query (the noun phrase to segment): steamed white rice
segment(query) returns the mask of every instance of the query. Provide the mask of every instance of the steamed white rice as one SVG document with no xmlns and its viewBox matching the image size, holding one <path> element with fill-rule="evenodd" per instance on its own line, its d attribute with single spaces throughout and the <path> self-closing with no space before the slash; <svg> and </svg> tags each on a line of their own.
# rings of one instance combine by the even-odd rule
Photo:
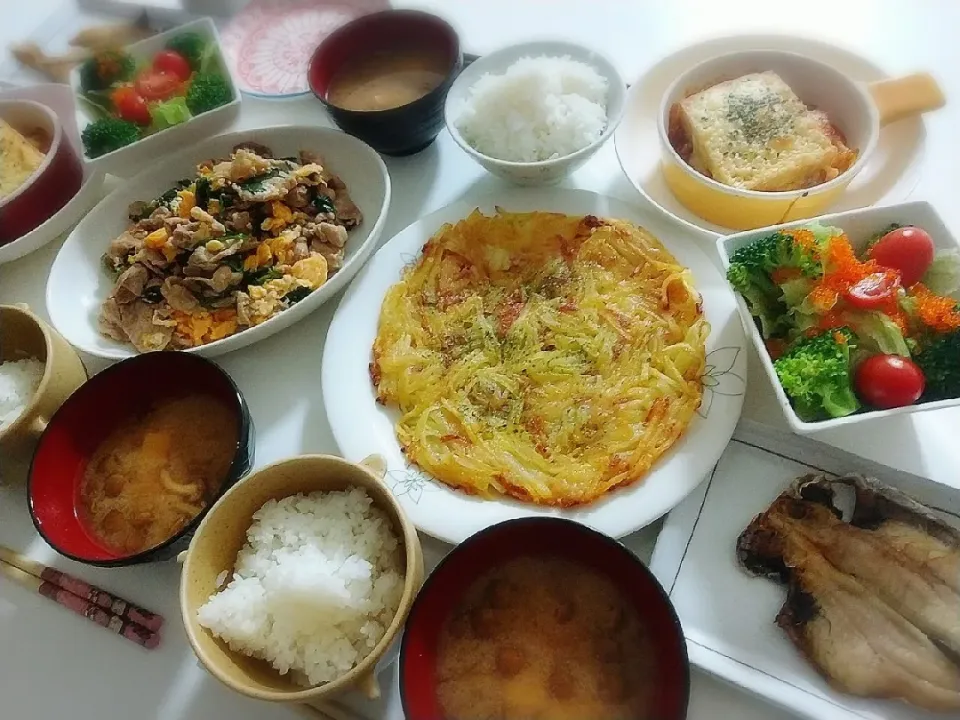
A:
<svg viewBox="0 0 960 720">
<path fill-rule="evenodd" d="M 466 98 L 456 110 L 454 125 L 469 145 L 484 155 L 505 161 L 534 162 L 563 157 L 588 146 L 600 138 L 607 124 L 606 102 L 609 82 L 591 66 L 567 57 L 543 57 L 521 57 L 501 75 L 484 74 L 470 89 Z"/>
<path fill-rule="evenodd" d="M 14 422 L 23 412 L 29 404 L 40 385 L 44 372 L 44 363 L 34 358 L 27 358 L 19 360 L 0 363 L 0 430 L 3 430 Z"/>
<path fill-rule="evenodd" d="M 375 506 L 364 489 L 354 488 L 343 491 L 302 494 L 268 502 L 255 514 L 247 535 L 247 542 L 238 555 L 232 579 L 226 587 L 211 597 L 198 611 L 198 622 L 228 643 L 233 650 L 266 660 L 283 675 L 291 671 L 296 682 L 311 686 L 335 680 L 357 665 L 380 642 L 397 611 L 404 587 L 399 543 L 387 515 Z"/>
</svg>

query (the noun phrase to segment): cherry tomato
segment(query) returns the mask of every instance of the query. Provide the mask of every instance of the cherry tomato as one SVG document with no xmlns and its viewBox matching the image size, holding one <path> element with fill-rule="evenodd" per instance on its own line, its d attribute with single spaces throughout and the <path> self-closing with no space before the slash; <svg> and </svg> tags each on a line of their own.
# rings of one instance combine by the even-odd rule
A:
<svg viewBox="0 0 960 720">
<path fill-rule="evenodd" d="M 874 355 L 863 361 L 856 370 L 855 383 L 858 394 L 869 405 L 882 409 L 906 406 L 915 403 L 922 395 L 925 384 L 925 378 L 920 368 L 910 359 L 895 355 Z"/>
<path fill-rule="evenodd" d="M 880 272 L 868 275 L 846 290 L 846 300 L 855 307 L 867 310 L 879 308 L 896 293 L 899 286 L 899 282 L 893 274 Z"/>
<path fill-rule="evenodd" d="M 158 72 L 149 68 L 136 79 L 135 86 L 138 92 L 148 101 L 160 101 L 165 100 L 177 94 L 182 86 L 180 79 L 174 74 L 167 72 Z"/>
<path fill-rule="evenodd" d="M 174 75 L 182 81 L 186 81 L 191 76 L 191 69 L 188 61 L 178 52 L 171 50 L 162 50 L 155 55 L 152 66 L 155 71 L 162 73 L 168 73 Z"/>
<path fill-rule="evenodd" d="M 902 286 L 909 287 L 920 281 L 933 261 L 935 250 L 934 244 L 929 234 L 920 228 L 909 226 L 891 231 L 883 236 L 869 251 L 869 257 L 882 266 L 900 271 Z"/>
<path fill-rule="evenodd" d="M 149 110 L 144 98 L 131 86 L 120 86 L 111 95 L 111 101 L 120 118 L 142 125 L 148 125 L 152 122 Z"/>
</svg>

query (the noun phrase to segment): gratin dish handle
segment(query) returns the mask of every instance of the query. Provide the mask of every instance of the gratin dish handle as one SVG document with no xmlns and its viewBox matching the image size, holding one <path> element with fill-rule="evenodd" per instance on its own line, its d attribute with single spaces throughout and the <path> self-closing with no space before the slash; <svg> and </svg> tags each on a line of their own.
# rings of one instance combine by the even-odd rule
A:
<svg viewBox="0 0 960 720">
<path fill-rule="evenodd" d="M 385 459 L 380 454 L 372 454 L 361 460 L 359 464 L 373 473 L 378 479 L 382 480 L 385 476 L 387 467 Z"/>
<path fill-rule="evenodd" d="M 878 110 L 881 127 L 898 120 L 938 109 L 944 105 L 946 101 L 942 89 L 934 77 L 928 73 L 916 73 L 911 75 L 874 82 L 867 85 L 867 89 L 874 101 Z"/>
</svg>

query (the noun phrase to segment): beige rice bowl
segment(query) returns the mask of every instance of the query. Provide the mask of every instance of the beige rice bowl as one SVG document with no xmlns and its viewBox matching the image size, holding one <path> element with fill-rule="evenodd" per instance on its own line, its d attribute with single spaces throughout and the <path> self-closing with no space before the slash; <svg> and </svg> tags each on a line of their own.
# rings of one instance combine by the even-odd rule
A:
<svg viewBox="0 0 960 720">
<path fill-rule="evenodd" d="M 198 623 L 228 644 L 232 650 L 269 662 L 282 676 L 288 673 L 300 685 L 311 687 L 334 681 L 347 673 L 369 655 L 384 636 L 398 610 L 404 588 L 402 546 L 386 513 L 375 505 L 366 490 L 356 487 L 345 490 L 313 492 L 268 501 L 255 513 L 229 582 L 224 588 L 226 573 L 217 581 L 220 588 L 197 612 Z"/>
</svg>

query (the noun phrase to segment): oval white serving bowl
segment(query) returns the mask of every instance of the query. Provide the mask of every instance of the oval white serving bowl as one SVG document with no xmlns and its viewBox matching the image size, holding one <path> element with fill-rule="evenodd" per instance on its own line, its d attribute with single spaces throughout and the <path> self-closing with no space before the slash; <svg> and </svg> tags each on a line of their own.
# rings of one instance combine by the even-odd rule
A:
<svg viewBox="0 0 960 720">
<path fill-rule="evenodd" d="M 444 110 L 446 125 L 455 142 L 471 157 L 492 174 L 520 185 L 530 186 L 556 184 L 583 165 L 613 135 L 623 115 L 626 93 L 625 82 L 611 62 L 593 49 L 572 43 L 560 41 L 532 41 L 511 46 L 480 57 L 463 70 L 448 93 Z M 575 152 L 558 158 L 536 162 L 519 162 L 497 159 L 477 151 L 463 138 L 455 123 L 461 105 L 466 99 L 472 86 L 485 74 L 502 74 L 520 58 L 541 56 L 554 57 L 567 57 L 589 65 L 608 81 L 607 109 L 607 125 L 599 138 L 589 145 Z"/>
<path fill-rule="evenodd" d="M 363 215 L 363 223 L 349 234 L 343 267 L 322 286 L 300 302 L 263 323 L 221 340 L 185 351 L 213 357 L 241 348 L 268 337 L 302 319 L 342 289 L 368 258 L 375 246 L 385 221 L 391 195 L 390 179 L 381 157 L 362 141 L 333 129 L 302 126 L 279 126 L 231 133 L 212 138 L 174 154 L 161 164 L 147 170 L 107 197 L 89 213 L 66 240 L 52 265 L 46 288 L 46 305 L 53 325 L 76 348 L 95 356 L 116 361 L 137 354 L 134 348 L 101 335 L 98 329 L 99 306 L 112 290 L 113 280 L 102 267 L 101 258 L 111 242 L 128 227 L 127 208 L 133 201 L 154 199 L 183 178 L 194 177 L 196 164 L 206 159 L 228 157 L 233 147 L 240 142 L 256 142 L 268 146 L 277 157 L 296 155 L 301 149 L 319 153 L 328 168 L 342 179 Z"/>
</svg>

